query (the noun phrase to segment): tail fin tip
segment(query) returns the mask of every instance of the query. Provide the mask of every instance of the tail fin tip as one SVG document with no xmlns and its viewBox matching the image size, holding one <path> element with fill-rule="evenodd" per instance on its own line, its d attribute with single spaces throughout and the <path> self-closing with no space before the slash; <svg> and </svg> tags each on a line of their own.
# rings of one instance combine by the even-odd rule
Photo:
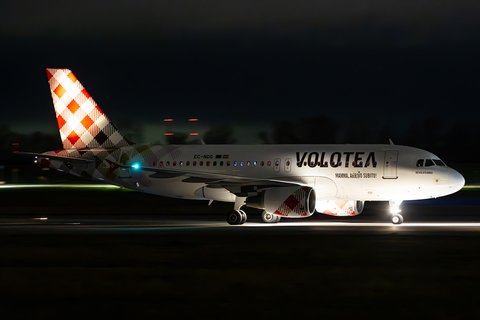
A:
<svg viewBox="0 0 480 320">
<path fill-rule="evenodd" d="M 60 133 L 64 149 L 103 148 L 112 148 L 132 145 L 133 143 L 124 138 L 98 106 L 69 68 L 67 69 L 60 69 L 46 68 L 47 75 Z"/>
</svg>

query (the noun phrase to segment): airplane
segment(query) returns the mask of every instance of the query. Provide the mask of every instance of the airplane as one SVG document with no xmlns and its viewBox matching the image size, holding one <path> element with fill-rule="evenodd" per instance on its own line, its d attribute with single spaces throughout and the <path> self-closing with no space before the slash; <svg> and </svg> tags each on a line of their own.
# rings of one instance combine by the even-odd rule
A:
<svg viewBox="0 0 480 320">
<path fill-rule="evenodd" d="M 234 208 L 227 213 L 226 220 L 230 225 L 242 225 L 248 218 L 241 208 L 245 206 L 262 210 L 262 220 L 267 223 L 276 223 L 282 218 L 299 218 L 311 216 L 315 212 L 336 216 L 355 216 L 362 213 L 365 201 L 389 201 L 392 224 L 403 224 L 400 206 L 403 200 L 431 199 L 455 193 L 464 186 L 465 181 L 462 175 L 448 166 L 433 153 L 416 148 L 391 144 L 337 145 L 154 145 L 135 144 L 124 137 L 95 102 L 72 72 L 67 69 L 46 69 L 60 134 L 64 149 L 39 153 L 25 153 L 36 157 L 35 161 L 59 171 L 151 194 L 184 199 L 232 202 Z"/>
</svg>

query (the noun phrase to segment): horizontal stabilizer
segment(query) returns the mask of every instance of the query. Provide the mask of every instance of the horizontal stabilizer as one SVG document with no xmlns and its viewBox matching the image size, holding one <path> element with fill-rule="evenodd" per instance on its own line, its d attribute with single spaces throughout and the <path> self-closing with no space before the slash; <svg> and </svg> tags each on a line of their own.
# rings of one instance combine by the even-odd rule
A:
<svg viewBox="0 0 480 320">
<path fill-rule="evenodd" d="M 91 163 L 95 162 L 95 160 L 94 159 L 76 158 L 71 157 L 55 156 L 50 155 L 46 154 L 35 153 L 25 152 L 19 152 L 18 154 L 28 155 L 30 156 L 34 156 L 37 158 L 53 159 L 62 161 L 67 162 L 67 161 L 72 162 Z"/>
</svg>

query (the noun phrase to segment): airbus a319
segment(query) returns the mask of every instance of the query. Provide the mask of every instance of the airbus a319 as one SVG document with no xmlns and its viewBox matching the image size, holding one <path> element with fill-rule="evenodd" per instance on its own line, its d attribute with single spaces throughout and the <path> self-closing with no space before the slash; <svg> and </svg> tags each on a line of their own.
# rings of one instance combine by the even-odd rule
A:
<svg viewBox="0 0 480 320">
<path fill-rule="evenodd" d="M 71 71 L 66 69 L 46 69 L 60 134 L 64 149 L 34 155 L 40 163 L 63 172 L 147 193 L 183 199 L 231 202 L 233 206 L 226 219 L 229 224 L 236 225 L 245 223 L 247 217 L 242 207 L 246 206 L 261 209 L 263 222 L 274 223 L 283 218 L 298 218 L 311 216 L 315 212 L 336 216 L 355 216 L 362 212 L 365 201 L 389 201 L 392 224 L 400 224 L 404 221 L 399 208 L 402 201 L 434 198 L 455 193 L 463 187 L 465 181 L 461 174 L 449 167 L 434 154 L 417 148 L 390 144 L 380 145 L 202 145 L 142 145 L 131 142 L 122 135 L 95 102 Z"/>
</svg>

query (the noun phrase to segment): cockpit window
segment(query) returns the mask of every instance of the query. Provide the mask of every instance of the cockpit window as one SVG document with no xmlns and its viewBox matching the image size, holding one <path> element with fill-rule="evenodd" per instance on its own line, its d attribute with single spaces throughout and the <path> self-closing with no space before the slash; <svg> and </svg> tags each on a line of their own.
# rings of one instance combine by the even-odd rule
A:
<svg viewBox="0 0 480 320">
<path fill-rule="evenodd" d="M 446 166 L 444 162 L 442 160 L 438 159 L 433 159 L 433 162 L 438 166 Z"/>
<path fill-rule="evenodd" d="M 435 165 L 434 161 L 430 159 L 426 159 L 425 162 L 425 167 L 435 166 L 433 165 Z"/>
<path fill-rule="evenodd" d="M 424 159 L 419 159 L 418 161 L 417 159 L 416 167 L 423 167 Z"/>
</svg>

